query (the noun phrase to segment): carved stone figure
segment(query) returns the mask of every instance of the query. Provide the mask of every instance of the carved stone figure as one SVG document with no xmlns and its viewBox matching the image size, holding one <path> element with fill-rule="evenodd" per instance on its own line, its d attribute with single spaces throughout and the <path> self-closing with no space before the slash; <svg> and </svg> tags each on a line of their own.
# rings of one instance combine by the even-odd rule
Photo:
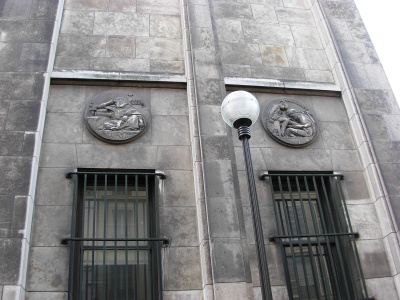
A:
<svg viewBox="0 0 400 300">
<path fill-rule="evenodd" d="M 314 117 L 304 105 L 297 101 L 289 98 L 274 100 L 264 108 L 262 112 L 262 122 L 264 127 L 271 136 L 277 141 L 287 146 L 298 147 L 306 146 L 314 141 L 317 135 L 317 125 Z"/>
<path fill-rule="evenodd" d="M 108 91 L 94 97 L 88 106 L 85 115 L 86 123 L 90 131 L 97 137 L 107 142 L 116 143 L 124 143 L 129 142 L 137 138 L 144 133 L 148 126 L 150 115 L 148 111 L 141 100 L 133 99 L 134 95 L 124 91 L 116 91 Z"/>
</svg>

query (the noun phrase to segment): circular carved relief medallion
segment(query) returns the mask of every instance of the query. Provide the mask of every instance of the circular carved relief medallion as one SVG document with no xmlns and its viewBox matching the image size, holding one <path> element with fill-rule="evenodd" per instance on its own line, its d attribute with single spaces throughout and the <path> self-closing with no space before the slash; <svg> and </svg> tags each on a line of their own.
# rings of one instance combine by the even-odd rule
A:
<svg viewBox="0 0 400 300">
<path fill-rule="evenodd" d="M 272 138 L 281 143 L 287 146 L 296 147 L 302 147 L 311 144 L 315 139 L 317 135 L 317 125 L 315 117 L 312 115 L 307 107 L 301 103 L 293 99 L 287 98 L 279 99 L 273 101 L 264 107 L 261 114 L 263 126 Z"/>
<path fill-rule="evenodd" d="M 87 105 L 85 113 L 85 118 L 86 124 L 91 133 L 101 140 L 111 143 L 119 144 L 129 142 L 141 136 L 147 129 L 150 123 L 150 114 L 144 102 L 132 93 L 127 91 L 115 90 L 111 90 L 102 93 L 94 97 Z"/>
</svg>

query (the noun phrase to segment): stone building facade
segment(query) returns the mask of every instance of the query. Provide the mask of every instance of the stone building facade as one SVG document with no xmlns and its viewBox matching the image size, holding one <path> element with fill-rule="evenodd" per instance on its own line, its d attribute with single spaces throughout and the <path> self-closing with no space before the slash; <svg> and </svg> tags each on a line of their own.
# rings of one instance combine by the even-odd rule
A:
<svg viewBox="0 0 400 300">
<path fill-rule="evenodd" d="M 251 127 L 250 145 L 255 175 L 342 174 L 340 199 L 346 199 L 347 206 L 341 203 L 336 222 L 351 224 L 350 241 L 359 257 L 349 259 L 361 266 L 363 274 L 350 284 L 361 285 L 363 298 L 398 299 L 400 294 L 399 108 L 353 0 L 4 0 L 0 4 L 0 300 L 77 299 L 84 285 L 75 274 L 91 274 L 75 253 L 87 251 L 95 255 L 95 241 L 91 250 L 73 238 L 99 237 L 94 234 L 86 236 L 75 233 L 84 228 L 82 218 L 89 223 L 93 218 L 78 213 L 85 209 L 85 196 L 81 196 L 103 173 L 110 172 L 108 185 L 101 179 L 103 196 L 119 188 L 115 173 L 134 177 L 131 196 L 138 209 L 139 190 L 157 201 L 146 208 L 149 215 L 153 205 L 155 224 L 141 225 L 151 238 L 168 238 L 170 244 L 160 247 L 158 243 L 147 254 L 154 267 L 149 285 L 154 285 L 152 296 L 137 291 L 139 272 L 131 279 L 137 286 L 124 285 L 127 294 L 134 290 L 138 298 L 117 296 L 115 299 L 261 299 L 254 237 L 241 143 L 235 129 L 230 129 L 221 118 L 220 106 L 228 92 L 244 89 L 256 96 L 262 109 L 261 118 Z M 306 271 L 289 270 L 294 251 L 285 258 L 278 230 L 291 226 L 290 216 L 299 202 L 286 204 L 284 220 L 290 225 L 279 225 L 274 196 L 293 199 L 280 183 L 277 193 L 271 192 L 274 180 L 256 180 L 273 299 L 289 299 L 307 288 L 308 300 L 315 291 L 322 296 L 322 289 L 333 290 L 329 299 L 355 299 L 354 290 L 341 297 L 333 287 L 343 288 L 339 279 L 322 276 L 321 287 L 304 283 Z M 316 119 L 315 139 L 303 148 L 280 143 L 263 125 L 270 103 L 298 103 Z M 111 143 L 95 136 L 87 121 L 87 113 L 113 114 L 112 120 L 94 130 L 122 131 L 132 125 L 131 130 L 142 131 L 139 119 L 145 109 L 149 116 L 146 129 L 128 143 Z M 327 269 L 331 242 L 308 244 L 326 252 L 320 270 L 311 262 L 313 280 Z M 87 286 L 82 299 L 94 298 L 94 291 L 87 288 L 97 284 L 106 290 L 106 275 Z M 128 242 L 115 241 L 113 252 L 122 251 L 128 256 Z M 105 261 L 109 241 L 96 241 Z M 139 241 L 129 246 L 139 262 Z M 90 106 L 99 97 L 107 100 L 103 106 Z M 128 225 L 127 206 L 119 219 Z M 104 228 L 117 228 L 117 216 L 111 226 L 103 219 Z M 114 272 L 121 259 L 115 254 Z M 297 191 L 301 200 L 307 188 Z M 324 190 L 324 180 L 314 192 Z M 139 227 L 137 214 L 132 221 Z M 114 99 L 125 97 L 124 103 Z"/>
</svg>

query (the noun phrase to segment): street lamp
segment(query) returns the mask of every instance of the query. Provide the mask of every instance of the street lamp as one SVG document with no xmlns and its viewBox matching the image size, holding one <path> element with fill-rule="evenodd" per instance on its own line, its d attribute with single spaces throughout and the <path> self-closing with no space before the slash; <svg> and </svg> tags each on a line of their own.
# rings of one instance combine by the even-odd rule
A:
<svg viewBox="0 0 400 300">
<path fill-rule="evenodd" d="M 250 133 L 250 127 L 258 118 L 260 110 L 259 104 L 256 98 L 251 94 L 245 91 L 235 91 L 226 96 L 221 105 L 221 113 L 224 120 L 229 126 L 238 129 L 238 138 L 242 141 L 245 161 L 247 174 L 248 187 L 250 199 L 256 247 L 262 297 L 263 300 L 272 300 L 271 285 L 270 285 L 268 269 L 260 214 L 251 157 L 249 145 Z"/>
</svg>

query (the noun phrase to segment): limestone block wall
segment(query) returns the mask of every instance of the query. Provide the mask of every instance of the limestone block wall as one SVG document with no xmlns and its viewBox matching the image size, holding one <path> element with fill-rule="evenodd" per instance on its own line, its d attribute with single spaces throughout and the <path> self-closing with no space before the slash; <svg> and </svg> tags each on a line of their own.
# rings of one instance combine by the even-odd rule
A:
<svg viewBox="0 0 400 300">
<path fill-rule="evenodd" d="M 78 168 L 140 169 L 158 170 L 165 173 L 167 177 L 160 190 L 160 235 L 171 238 L 171 245 L 163 250 L 163 273 L 164 293 L 168 298 L 183 295 L 201 295 L 201 272 L 198 233 L 189 136 L 187 99 L 185 90 L 138 88 L 128 88 L 131 92 L 148 103 L 152 116 L 150 127 L 143 136 L 131 143 L 120 145 L 110 145 L 94 137 L 85 126 L 83 117 L 87 102 L 96 95 L 111 88 L 107 87 L 64 86 L 52 86 L 48 103 L 37 189 L 33 227 L 33 239 L 30 254 L 27 282 L 27 299 L 65 299 L 68 286 L 69 247 L 59 244 L 62 238 L 69 236 L 71 227 L 72 199 L 73 186 L 71 180 L 65 179 L 65 174 Z"/>
<path fill-rule="evenodd" d="M 67 0 L 64 7 L 63 18 L 56 55 L 55 70 L 124 71 L 146 73 L 161 73 L 184 74 L 182 43 L 182 36 L 179 0 L 148 0 L 127 1 L 105 0 L 94 1 L 78 0 Z"/>
</svg>

